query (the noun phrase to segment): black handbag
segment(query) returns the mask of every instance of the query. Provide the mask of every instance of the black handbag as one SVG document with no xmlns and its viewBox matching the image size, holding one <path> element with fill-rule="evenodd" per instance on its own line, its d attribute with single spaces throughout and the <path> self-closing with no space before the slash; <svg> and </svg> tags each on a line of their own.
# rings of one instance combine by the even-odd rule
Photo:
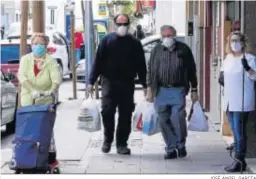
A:
<svg viewBox="0 0 256 179">
<path fill-rule="evenodd" d="M 224 86 L 224 72 L 222 71 L 221 70 L 218 81 L 221 86 Z"/>
</svg>

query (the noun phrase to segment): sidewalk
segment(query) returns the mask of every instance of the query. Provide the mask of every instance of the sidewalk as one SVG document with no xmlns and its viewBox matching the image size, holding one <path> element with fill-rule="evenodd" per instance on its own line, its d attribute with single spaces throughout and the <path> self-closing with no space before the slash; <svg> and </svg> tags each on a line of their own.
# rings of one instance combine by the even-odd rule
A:
<svg viewBox="0 0 256 179">
<path fill-rule="evenodd" d="M 170 160 L 164 160 L 164 143 L 160 134 L 149 137 L 143 134 L 136 132 L 132 132 L 129 142 L 132 152 L 132 156 L 120 156 L 116 154 L 115 143 L 110 153 L 110 154 L 101 154 L 102 137 L 102 133 L 93 133 L 89 146 L 84 155 L 79 165 L 83 166 L 87 166 L 84 172 L 89 173 L 160 173 L 224 173 L 224 167 L 233 161 L 225 150 L 225 143 L 220 135 L 211 128 L 209 132 L 205 133 L 193 132 L 189 132 L 188 140 L 187 143 L 188 157 L 182 159 Z M 187 111 L 190 107 L 190 101 L 188 100 Z"/>
<path fill-rule="evenodd" d="M 92 133 L 88 133 L 83 131 L 77 130 L 77 117 L 79 113 L 79 107 L 83 100 L 75 100 L 73 101 L 64 101 L 59 107 L 55 130 L 56 141 L 61 171 L 63 174 L 74 173 L 78 174 L 87 173 L 145 173 L 184 173 L 224 173 L 224 167 L 232 162 L 232 160 L 225 149 L 226 143 L 217 131 L 216 133 L 212 127 L 209 132 L 200 133 L 198 132 L 189 132 L 187 143 L 188 156 L 186 158 L 173 160 L 164 160 L 164 143 L 160 134 L 149 137 L 138 132 L 132 132 L 129 142 L 129 145 L 132 151 L 132 156 L 121 156 L 116 154 L 115 143 L 109 154 L 101 154 L 102 136 L 102 132 Z M 1 168 L 3 173 L 14 173 L 8 167 L 8 161 L 11 156 L 11 148 L 9 147 L 1 150 L 2 158 Z M 142 99 L 142 92 L 136 92 L 135 101 L 138 102 Z M 188 103 L 188 110 L 190 106 Z"/>
</svg>

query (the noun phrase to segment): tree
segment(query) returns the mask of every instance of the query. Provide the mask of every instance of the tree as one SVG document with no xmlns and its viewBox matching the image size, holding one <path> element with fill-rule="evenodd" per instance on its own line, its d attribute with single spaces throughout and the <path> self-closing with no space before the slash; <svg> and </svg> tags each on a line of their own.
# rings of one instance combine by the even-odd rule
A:
<svg viewBox="0 0 256 179">
<path fill-rule="evenodd" d="M 137 18 L 134 17 L 134 13 L 136 9 L 136 0 L 126 1 L 114 0 L 110 0 L 112 1 L 107 1 L 107 5 L 109 12 L 109 17 L 112 18 L 116 15 L 120 13 L 123 13 L 128 15 L 130 19 L 132 24 L 136 23 L 137 22 Z"/>
</svg>

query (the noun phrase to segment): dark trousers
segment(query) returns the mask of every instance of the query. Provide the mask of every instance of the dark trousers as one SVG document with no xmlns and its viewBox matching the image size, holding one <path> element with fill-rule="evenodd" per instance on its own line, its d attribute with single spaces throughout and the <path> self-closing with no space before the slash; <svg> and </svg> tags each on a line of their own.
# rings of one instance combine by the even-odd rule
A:
<svg viewBox="0 0 256 179">
<path fill-rule="evenodd" d="M 118 121 L 116 135 L 116 143 L 117 147 L 127 147 L 127 141 L 129 137 L 131 130 L 131 120 L 133 108 L 134 90 L 135 86 L 134 85 L 134 81 L 114 81 L 107 79 L 103 77 L 102 80 L 102 114 L 104 129 L 104 142 L 109 144 L 113 142 L 114 137 L 115 125 L 115 116 L 117 106 L 118 108 Z"/>
<path fill-rule="evenodd" d="M 227 116 L 229 123 L 230 127 L 231 127 L 234 138 L 234 145 L 235 151 L 237 155 L 245 157 L 247 147 L 246 144 L 247 140 L 246 127 L 248 120 L 248 118 L 249 112 L 235 112 L 227 111 Z"/>
</svg>

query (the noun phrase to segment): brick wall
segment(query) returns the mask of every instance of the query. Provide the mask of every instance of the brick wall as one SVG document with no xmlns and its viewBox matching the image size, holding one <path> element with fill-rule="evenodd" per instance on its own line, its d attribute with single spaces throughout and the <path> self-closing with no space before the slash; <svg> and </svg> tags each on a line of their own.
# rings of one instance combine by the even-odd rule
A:
<svg viewBox="0 0 256 179">
<path fill-rule="evenodd" d="M 256 17 L 256 1 L 244 1 L 245 5 L 245 11 L 244 9 L 245 15 L 244 23 L 245 21 L 244 28 L 245 32 L 247 35 L 250 46 L 256 46 L 256 25 L 255 21 Z M 249 121 L 247 127 L 247 131 L 248 139 L 247 144 L 248 148 L 247 153 L 247 157 L 252 158 L 256 158 L 256 111 L 250 115 Z"/>
</svg>

